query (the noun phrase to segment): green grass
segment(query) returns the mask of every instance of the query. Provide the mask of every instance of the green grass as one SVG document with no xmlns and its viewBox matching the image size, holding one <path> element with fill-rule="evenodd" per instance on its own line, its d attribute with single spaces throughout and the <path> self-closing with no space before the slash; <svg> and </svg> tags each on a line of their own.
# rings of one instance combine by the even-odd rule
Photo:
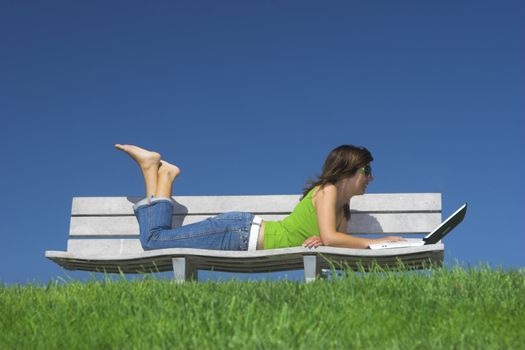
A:
<svg viewBox="0 0 525 350">
<path fill-rule="evenodd" d="M 155 348 L 206 349 L 213 348 L 228 349 L 289 349 L 379 348 L 400 349 L 471 348 L 525 349 L 525 273 L 516 271 L 493 270 L 485 267 L 463 269 L 459 268 L 435 269 L 430 273 L 396 272 L 382 272 L 354 274 L 329 280 L 321 280 L 308 284 L 286 281 L 241 282 L 237 281 L 187 283 L 179 286 L 170 281 L 151 278 L 133 281 L 113 280 L 84 282 L 50 283 L 45 285 L 0 286 L 0 349 L 148 349 Z"/>
</svg>

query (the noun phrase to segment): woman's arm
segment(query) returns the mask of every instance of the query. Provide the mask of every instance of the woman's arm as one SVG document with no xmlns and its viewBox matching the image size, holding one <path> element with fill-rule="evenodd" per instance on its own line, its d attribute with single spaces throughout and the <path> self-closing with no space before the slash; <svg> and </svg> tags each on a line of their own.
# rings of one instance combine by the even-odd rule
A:
<svg viewBox="0 0 525 350">
<path fill-rule="evenodd" d="M 372 239 L 357 237 L 338 231 L 336 227 L 337 190 L 334 185 L 327 185 L 319 189 L 313 199 L 313 202 L 316 209 L 321 239 L 324 245 L 337 247 L 356 248 L 368 248 L 369 244 L 389 241 L 396 241 L 405 240 L 401 237 L 391 236 L 378 239 Z M 347 224 L 347 220 L 343 219 L 339 229 L 346 231 Z"/>
</svg>

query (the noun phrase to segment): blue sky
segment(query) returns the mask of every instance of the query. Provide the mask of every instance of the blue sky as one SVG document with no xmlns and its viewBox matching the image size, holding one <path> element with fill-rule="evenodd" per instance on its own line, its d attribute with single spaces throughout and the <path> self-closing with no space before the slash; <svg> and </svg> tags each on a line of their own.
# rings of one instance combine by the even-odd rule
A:
<svg viewBox="0 0 525 350">
<path fill-rule="evenodd" d="M 0 259 L 0 283 L 45 282 L 67 274 L 44 256 L 44 250 L 65 250 L 72 197 L 143 195 L 143 182 L 134 164 L 112 148 L 114 143 L 133 143 L 157 150 L 184 170 L 174 187 L 174 195 L 298 194 L 307 178 L 317 174 L 328 151 L 343 143 L 363 145 L 373 151 L 375 180 L 368 192 L 442 192 L 444 216 L 466 201 L 470 202 L 466 220 L 446 239 L 446 261 L 518 268 L 525 266 L 522 216 L 525 211 L 524 167 L 525 95 L 525 5 L 520 1 L 375 1 L 45 1 L 3 1 L 0 7 L 1 48 L 0 63 L 0 110 L 2 121 L 0 144 L 3 150 L 1 211 L 3 244 Z M 67 273 L 75 278 L 85 278 L 85 273 Z"/>
</svg>

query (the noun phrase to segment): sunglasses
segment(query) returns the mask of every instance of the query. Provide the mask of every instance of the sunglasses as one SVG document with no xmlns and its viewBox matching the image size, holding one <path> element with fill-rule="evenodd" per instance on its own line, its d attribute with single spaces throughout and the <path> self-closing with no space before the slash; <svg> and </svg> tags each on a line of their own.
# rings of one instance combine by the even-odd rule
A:
<svg viewBox="0 0 525 350">
<path fill-rule="evenodd" d="M 370 165 L 367 165 L 359 169 L 364 173 L 364 175 L 368 177 L 372 175 L 372 169 Z"/>
</svg>

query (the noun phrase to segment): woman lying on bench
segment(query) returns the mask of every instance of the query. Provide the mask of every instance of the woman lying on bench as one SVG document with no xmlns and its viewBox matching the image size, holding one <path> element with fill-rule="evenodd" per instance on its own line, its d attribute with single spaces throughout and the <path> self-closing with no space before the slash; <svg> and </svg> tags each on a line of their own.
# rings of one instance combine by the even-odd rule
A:
<svg viewBox="0 0 525 350">
<path fill-rule="evenodd" d="M 314 182 L 307 185 L 301 200 L 290 215 L 281 221 L 264 221 L 250 213 L 240 212 L 229 212 L 192 224 L 172 228 L 172 216 L 173 206 L 171 197 L 173 180 L 181 173 L 179 167 L 162 160 L 159 153 L 146 150 L 137 146 L 116 144 L 116 148 L 126 153 L 137 162 L 142 172 L 146 187 L 146 198 L 135 204 L 134 209 L 140 228 L 140 240 L 144 250 L 171 248 L 193 248 L 219 250 L 248 250 L 280 248 L 297 246 L 314 247 L 322 245 L 352 248 L 366 248 L 373 243 L 405 240 L 400 237 L 392 236 L 374 239 L 355 237 L 346 233 L 350 214 L 349 203 L 352 196 L 364 194 L 367 186 L 373 179 L 370 163 L 374 158 L 366 148 L 347 145 L 340 146 L 331 151 L 324 163 L 321 176 Z"/>
</svg>

